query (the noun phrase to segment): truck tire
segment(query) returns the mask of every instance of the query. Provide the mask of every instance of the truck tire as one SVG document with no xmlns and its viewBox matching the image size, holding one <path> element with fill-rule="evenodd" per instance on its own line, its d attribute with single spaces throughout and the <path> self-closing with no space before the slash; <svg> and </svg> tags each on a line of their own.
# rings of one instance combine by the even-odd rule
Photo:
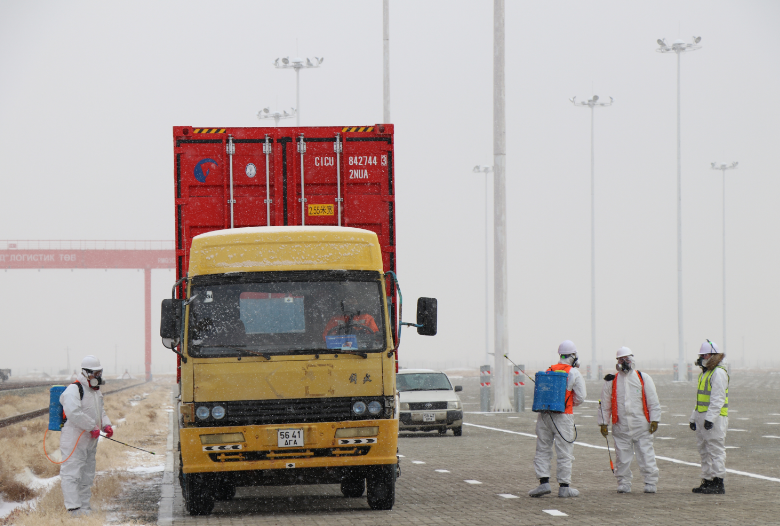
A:
<svg viewBox="0 0 780 526">
<path fill-rule="evenodd" d="M 462 436 L 462 431 L 463 433 L 462 426 L 459 426 L 454 428 L 453 429 L 454 436 Z"/>
<path fill-rule="evenodd" d="M 226 484 L 215 487 L 213 493 L 215 501 L 230 501 L 235 497 L 236 493 L 236 486 L 229 484 Z"/>
<path fill-rule="evenodd" d="M 201 478 L 196 474 L 184 474 L 184 496 L 186 508 L 190 515 L 194 516 L 203 515 L 208 515 L 212 512 L 214 505 L 214 501 L 213 497 L 205 493 L 205 487 Z"/>
<path fill-rule="evenodd" d="M 367 478 L 367 498 L 370 508 L 374 510 L 391 510 L 394 504 L 395 498 L 396 465 L 384 465 L 376 467 Z"/>
<path fill-rule="evenodd" d="M 365 479 L 361 478 L 359 479 L 347 479 L 341 482 L 341 491 L 343 495 L 347 498 L 357 498 L 362 497 L 365 491 L 366 484 Z"/>
</svg>

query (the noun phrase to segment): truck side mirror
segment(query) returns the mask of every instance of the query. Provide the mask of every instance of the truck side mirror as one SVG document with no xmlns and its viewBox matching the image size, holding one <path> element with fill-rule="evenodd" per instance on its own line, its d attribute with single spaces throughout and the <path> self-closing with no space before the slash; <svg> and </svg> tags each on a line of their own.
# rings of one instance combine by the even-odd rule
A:
<svg viewBox="0 0 780 526">
<path fill-rule="evenodd" d="M 417 329 L 418 334 L 432 336 L 437 334 L 437 300 L 434 298 L 426 298 L 422 297 L 418 298 L 417 307 L 417 325 L 420 325 Z"/>
<path fill-rule="evenodd" d="M 179 341 L 181 330 L 181 316 L 183 300 L 179 299 L 166 299 L 162 301 L 161 310 L 160 335 L 163 340 L 163 345 L 167 348 L 172 349 L 180 343 Z"/>
</svg>

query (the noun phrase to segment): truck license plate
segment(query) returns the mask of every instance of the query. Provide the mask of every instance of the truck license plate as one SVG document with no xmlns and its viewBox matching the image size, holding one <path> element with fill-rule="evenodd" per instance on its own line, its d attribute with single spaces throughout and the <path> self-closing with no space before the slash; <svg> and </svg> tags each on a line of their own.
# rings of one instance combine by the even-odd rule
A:
<svg viewBox="0 0 780 526">
<path fill-rule="evenodd" d="M 435 415 L 435 413 L 423 413 L 423 422 L 433 422 L 436 420 Z"/>
<path fill-rule="evenodd" d="M 278 430 L 278 447 L 304 447 L 303 430 L 301 429 L 284 429 L 282 430 Z"/>
</svg>

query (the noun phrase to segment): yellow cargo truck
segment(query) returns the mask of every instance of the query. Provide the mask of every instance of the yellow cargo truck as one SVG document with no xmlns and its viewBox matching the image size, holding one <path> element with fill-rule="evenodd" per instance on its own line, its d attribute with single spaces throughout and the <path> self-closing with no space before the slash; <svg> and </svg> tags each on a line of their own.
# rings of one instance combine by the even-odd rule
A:
<svg viewBox="0 0 780 526">
<path fill-rule="evenodd" d="M 162 302 L 161 337 L 181 357 L 178 421 L 180 480 L 189 514 L 210 514 L 216 501 L 231 500 L 238 486 L 260 485 L 339 484 L 345 497 L 356 498 L 366 493 L 371 509 L 392 509 L 395 497 L 395 484 L 399 471 L 397 452 L 398 418 L 394 332 L 388 290 L 396 292 L 395 274 L 383 272 L 382 250 L 375 232 L 349 227 L 272 226 L 217 230 L 192 237 L 187 275 L 174 287 L 174 298 Z M 416 325 L 420 334 L 436 334 L 436 299 L 418 299 Z M 187 291 L 177 300 L 175 290 Z"/>
</svg>

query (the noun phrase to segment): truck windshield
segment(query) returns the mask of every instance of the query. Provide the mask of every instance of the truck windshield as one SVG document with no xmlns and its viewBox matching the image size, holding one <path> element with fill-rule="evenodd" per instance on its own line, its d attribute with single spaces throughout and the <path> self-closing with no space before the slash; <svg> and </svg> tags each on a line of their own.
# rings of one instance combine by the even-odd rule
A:
<svg viewBox="0 0 780 526">
<path fill-rule="evenodd" d="M 284 282 L 272 282 L 193 285 L 190 293 L 189 316 L 189 349 L 192 356 L 207 357 L 289 353 L 335 349 L 342 350 L 377 351 L 385 349 L 384 319 L 380 282 L 341 282 L 337 281 L 303 282 Z"/>
</svg>

